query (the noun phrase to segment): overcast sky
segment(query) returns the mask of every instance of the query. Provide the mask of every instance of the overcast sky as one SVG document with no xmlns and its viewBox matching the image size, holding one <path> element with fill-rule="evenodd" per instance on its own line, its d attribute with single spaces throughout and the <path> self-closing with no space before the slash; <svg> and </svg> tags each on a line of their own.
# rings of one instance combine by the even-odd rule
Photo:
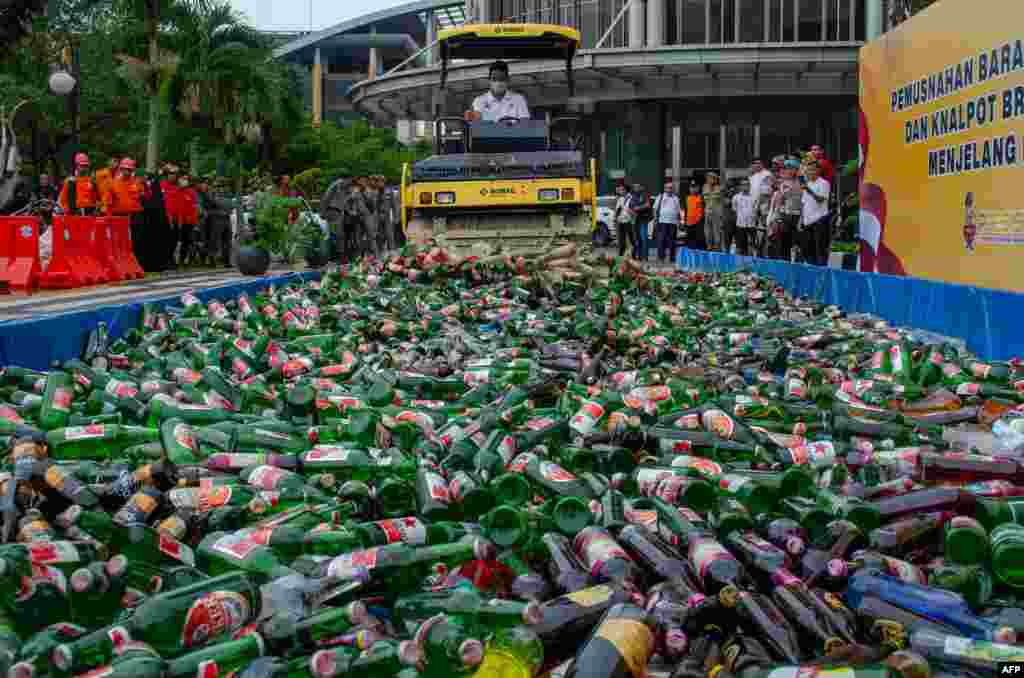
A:
<svg viewBox="0 0 1024 678">
<path fill-rule="evenodd" d="M 342 21 L 360 16 L 370 12 L 405 4 L 407 0 L 231 0 L 232 4 L 246 15 L 255 28 L 271 30 L 307 30 L 312 23 L 313 31 L 323 29 Z M 312 21 L 310 21 L 310 7 L 312 11 Z"/>
</svg>

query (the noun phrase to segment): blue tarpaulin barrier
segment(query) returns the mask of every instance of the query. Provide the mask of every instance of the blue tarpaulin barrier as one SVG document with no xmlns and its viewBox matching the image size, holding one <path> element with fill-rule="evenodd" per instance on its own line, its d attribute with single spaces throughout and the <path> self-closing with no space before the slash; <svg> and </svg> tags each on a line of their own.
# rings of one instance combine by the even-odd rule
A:
<svg viewBox="0 0 1024 678">
<path fill-rule="evenodd" d="M 964 340 L 971 351 L 986 360 L 1005 360 L 1015 357 L 1024 357 L 1024 323 L 1024 294 L 914 278 L 833 269 L 779 261 L 684 249 L 678 253 L 677 263 L 682 269 L 719 272 L 728 272 L 746 269 L 771 277 L 793 294 L 840 306 L 846 311 L 875 314 L 895 326 L 918 328 Z"/>
<path fill-rule="evenodd" d="M 47 370 L 52 362 L 69 360 L 80 356 L 89 332 L 102 321 L 107 323 L 109 335 L 113 338 L 123 336 L 126 331 L 138 326 L 141 310 L 144 303 L 152 304 L 157 308 L 180 305 L 181 291 L 174 295 L 126 304 L 102 306 L 50 315 L 0 322 L 0 366 L 13 365 L 38 370 Z M 308 272 L 266 277 L 226 285 L 190 290 L 204 303 L 214 298 L 226 301 L 244 292 L 251 294 L 270 286 L 286 284 L 300 278 L 305 280 L 319 278 L 320 272 Z"/>
</svg>

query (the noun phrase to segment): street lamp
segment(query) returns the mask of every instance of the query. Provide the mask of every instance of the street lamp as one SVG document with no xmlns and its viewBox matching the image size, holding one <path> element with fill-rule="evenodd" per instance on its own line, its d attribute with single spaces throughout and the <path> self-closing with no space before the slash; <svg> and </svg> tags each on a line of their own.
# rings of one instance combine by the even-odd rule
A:
<svg viewBox="0 0 1024 678">
<path fill-rule="evenodd" d="M 76 80 L 71 74 L 64 70 L 60 70 L 52 74 L 48 81 L 49 88 L 55 94 L 61 96 L 68 96 L 74 89 L 76 84 Z"/>
</svg>

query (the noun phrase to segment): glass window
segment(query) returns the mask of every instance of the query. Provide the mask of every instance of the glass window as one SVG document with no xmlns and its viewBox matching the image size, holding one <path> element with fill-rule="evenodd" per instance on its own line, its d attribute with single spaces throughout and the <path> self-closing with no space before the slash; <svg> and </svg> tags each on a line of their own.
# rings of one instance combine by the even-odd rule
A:
<svg viewBox="0 0 1024 678">
<path fill-rule="evenodd" d="M 598 5 L 596 1 L 586 1 L 582 3 L 580 10 L 580 28 L 582 45 L 586 48 L 593 48 L 600 36 L 598 30 Z"/>
<path fill-rule="evenodd" d="M 829 39 L 839 41 L 848 41 L 852 39 L 850 32 L 850 18 L 851 8 L 853 4 L 851 0 L 835 0 L 834 6 L 834 13 L 830 13 L 829 22 L 834 29 L 830 31 Z M 833 7 L 830 6 L 830 12 Z"/>
<path fill-rule="evenodd" d="M 736 41 L 736 0 L 723 0 L 722 39 L 722 43 L 731 43 Z"/>
<path fill-rule="evenodd" d="M 822 3 L 826 0 L 799 0 L 799 14 L 798 41 L 803 42 L 816 42 L 822 39 L 821 27 L 822 17 Z"/>
<path fill-rule="evenodd" d="M 795 21 L 795 13 L 796 0 L 782 0 L 782 10 L 781 14 L 782 26 L 782 42 L 793 42 L 796 40 Z"/>
<path fill-rule="evenodd" d="M 738 0 L 739 4 L 740 31 L 739 42 L 751 43 L 752 42 L 764 42 L 764 0 Z"/>
<path fill-rule="evenodd" d="M 726 129 L 726 166 L 731 167 L 748 167 L 754 152 L 754 116 L 750 113 L 737 112 L 729 111 Z"/>
<path fill-rule="evenodd" d="M 854 39 L 858 41 L 865 41 L 866 32 L 865 13 L 865 0 L 854 0 L 855 11 L 854 22 L 854 30 L 855 32 Z"/>
<path fill-rule="evenodd" d="M 679 21 L 680 13 L 678 3 L 673 0 L 669 0 L 665 6 L 665 13 L 664 17 L 665 25 L 665 45 L 672 45 L 678 44 L 681 42 L 679 34 Z"/>
<path fill-rule="evenodd" d="M 768 38 L 769 42 L 781 42 L 781 32 L 782 8 L 783 0 L 769 0 L 769 12 L 767 17 L 769 25 L 769 34 Z"/>
<path fill-rule="evenodd" d="M 709 0 L 710 4 L 710 42 L 713 44 L 718 44 L 722 42 L 722 26 L 723 2 L 731 2 L 734 0 Z"/>
<path fill-rule="evenodd" d="M 702 44 L 706 42 L 705 33 L 705 12 L 706 0 L 681 0 L 683 7 L 683 44 Z"/>
</svg>

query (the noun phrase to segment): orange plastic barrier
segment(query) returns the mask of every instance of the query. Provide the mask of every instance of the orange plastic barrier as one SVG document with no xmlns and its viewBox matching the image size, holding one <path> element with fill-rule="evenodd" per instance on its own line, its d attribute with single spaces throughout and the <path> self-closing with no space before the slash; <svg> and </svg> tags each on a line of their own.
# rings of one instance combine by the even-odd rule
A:
<svg viewBox="0 0 1024 678">
<path fill-rule="evenodd" d="M 0 280 L 6 281 L 10 289 L 30 292 L 37 283 L 40 272 L 39 247 L 40 221 L 38 217 L 25 216 L 27 217 L 0 217 Z"/>
<path fill-rule="evenodd" d="M 94 244 L 92 252 L 95 259 L 99 265 L 107 281 L 120 281 L 125 279 L 126 275 L 117 261 L 115 250 L 113 234 L 113 217 L 101 217 L 95 219 L 93 227 L 93 236 Z"/>
<path fill-rule="evenodd" d="M 46 271 L 40 277 L 40 287 L 49 288 L 71 288 L 91 285 L 100 282 L 104 277 L 97 262 L 87 254 L 88 248 L 92 247 L 92 234 L 94 218 L 76 216 L 56 215 L 53 222 L 53 247 L 52 256 Z"/>
<path fill-rule="evenodd" d="M 126 217 L 110 217 L 106 219 L 111 223 L 111 234 L 113 246 L 113 258 L 124 279 L 140 279 L 144 277 L 145 273 L 134 254 L 130 228 L 130 219 Z"/>
</svg>

